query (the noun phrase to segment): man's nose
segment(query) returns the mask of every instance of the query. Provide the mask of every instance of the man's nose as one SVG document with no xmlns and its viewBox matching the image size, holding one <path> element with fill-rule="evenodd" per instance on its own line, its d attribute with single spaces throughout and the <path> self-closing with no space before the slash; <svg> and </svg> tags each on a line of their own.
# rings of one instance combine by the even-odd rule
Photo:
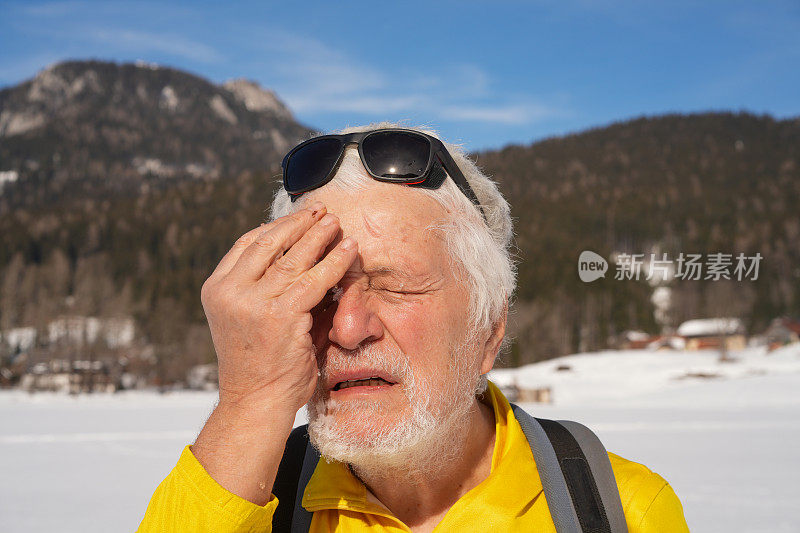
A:
<svg viewBox="0 0 800 533">
<path fill-rule="evenodd" d="M 368 306 L 367 296 L 358 286 L 352 286 L 345 289 L 340 298 L 332 322 L 332 326 L 329 333 L 329 340 L 346 350 L 354 350 L 364 343 L 380 339 L 383 335 L 384 327 L 378 316 Z"/>
</svg>

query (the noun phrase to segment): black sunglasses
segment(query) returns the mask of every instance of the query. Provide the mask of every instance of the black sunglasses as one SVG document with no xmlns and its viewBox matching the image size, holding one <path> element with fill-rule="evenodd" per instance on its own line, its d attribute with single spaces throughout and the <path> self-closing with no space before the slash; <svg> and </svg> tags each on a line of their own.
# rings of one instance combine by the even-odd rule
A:
<svg viewBox="0 0 800 533">
<path fill-rule="evenodd" d="M 365 168 L 375 180 L 434 189 L 439 188 L 449 174 L 461 191 L 483 212 L 482 206 L 463 174 L 442 142 L 434 137 L 414 130 L 391 128 L 339 135 L 325 135 L 310 139 L 294 147 L 283 159 L 283 186 L 293 201 L 304 193 L 325 185 L 333 178 L 341 162 L 346 146 L 357 143 L 360 158 Z"/>
</svg>

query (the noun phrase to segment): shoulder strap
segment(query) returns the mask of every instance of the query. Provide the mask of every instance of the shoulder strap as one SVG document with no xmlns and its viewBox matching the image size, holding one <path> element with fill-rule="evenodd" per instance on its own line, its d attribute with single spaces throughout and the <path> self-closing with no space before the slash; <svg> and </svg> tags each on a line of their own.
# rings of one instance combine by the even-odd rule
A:
<svg viewBox="0 0 800 533">
<path fill-rule="evenodd" d="M 607 451 L 595 433 L 587 427 L 577 422 L 564 420 L 557 421 L 570 432 L 579 445 L 591 469 L 601 501 L 610 525 L 612 532 L 627 532 L 627 526 L 620 497 L 619 490 Z"/>
<path fill-rule="evenodd" d="M 273 532 L 278 533 L 293 533 L 298 530 L 307 532 L 311 521 L 311 514 L 301 506 L 302 495 L 315 467 L 319 457 L 314 447 L 309 444 L 307 424 L 294 429 L 288 438 L 272 491 L 279 501 L 278 506 L 273 517 Z M 294 529 L 297 527 L 302 528 L 305 524 L 305 529 Z"/>
<path fill-rule="evenodd" d="M 542 482 L 546 500 L 558 533 L 628 533 L 617 487 L 607 454 L 599 440 L 589 429 L 574 422 L 564 424 L 550 420 L 534 418 L 516 405 L 512 404 L 512 409 L 531 447 Z"/>
<path fill-rule="evenodd" d="M 295 498 L 294 513 L 292 521 L 291 533 L 308 533 L 310 529 L 313 514 L 305 509 L 302 505 L 302 500 L 305 489 L 312 476 L 320 457 L 319 453 L 314 446 L 307 442 Z"/>
</svg>

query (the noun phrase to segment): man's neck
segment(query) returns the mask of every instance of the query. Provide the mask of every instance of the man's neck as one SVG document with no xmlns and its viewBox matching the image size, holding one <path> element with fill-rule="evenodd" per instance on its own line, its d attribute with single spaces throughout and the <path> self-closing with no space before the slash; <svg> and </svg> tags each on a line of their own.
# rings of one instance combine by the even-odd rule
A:
<svg viewBox="0 0 800 533">
<path fill-rule="evenodd" d="M 360 478 L 377 498 L 398 518 L 415 531 L 431 531 L 444 517 L 447 512 L 457 500 L 488 477 L 490 472 L 495 440 L 495 420 L 492 408 L 476 400 L 469 413 L 468 430 L 458 435 L 451 435 L 452 439 L 463 439 L 462 443 L 450 441 L 448 445 L 460 448 L 461 452 L 453 461 L 440 462 L 430 468 L 413 468 L 395 472 L 382 472 L 378 473 L 358 472 Z"/>
</svg>

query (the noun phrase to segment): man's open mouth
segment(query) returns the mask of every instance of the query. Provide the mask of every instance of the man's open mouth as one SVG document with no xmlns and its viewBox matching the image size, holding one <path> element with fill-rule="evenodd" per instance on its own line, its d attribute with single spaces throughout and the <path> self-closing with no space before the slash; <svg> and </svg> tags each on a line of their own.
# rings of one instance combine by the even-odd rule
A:
<svg viewBox="0 0 800 533">
<path fill-rule="evenodd" d="M 379 377 L 369 377 L 371 378 L 358 379 L 342 381 L 337 383 L 332 390 L 335 391 L 353 387 L 366 386 L 376 386 L 393 385 L 395 384 Z"/>
</svg>

